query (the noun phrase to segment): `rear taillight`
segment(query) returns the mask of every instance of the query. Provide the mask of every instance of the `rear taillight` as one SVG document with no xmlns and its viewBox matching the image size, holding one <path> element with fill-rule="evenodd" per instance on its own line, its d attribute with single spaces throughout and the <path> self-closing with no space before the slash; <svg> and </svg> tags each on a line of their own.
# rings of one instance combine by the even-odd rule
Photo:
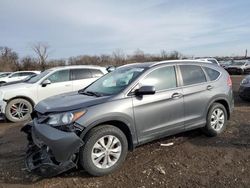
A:
<svg viewBox="0 0 250 188">
<path fill-rule="evenodd" d="M 229 87 L 232 87 L 232 81 L 230 76 L 228 76 L 227 83 Z"/>
</svg>

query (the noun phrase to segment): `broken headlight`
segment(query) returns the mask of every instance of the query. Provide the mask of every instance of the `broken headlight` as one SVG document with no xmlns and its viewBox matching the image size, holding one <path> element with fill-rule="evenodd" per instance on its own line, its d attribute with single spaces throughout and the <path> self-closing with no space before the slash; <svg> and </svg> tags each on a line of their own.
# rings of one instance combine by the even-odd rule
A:
<svg viewBox="0 0 250 188">
<path fill-rule="evenodd" d="M 70 124 L 74 122 L 86 113 L 86 110 L 82 110 L 84 111 L 71 112 L 67 112 L 58 114 L 53 114 L 49 115 L 49 120 L 48 118 L 47 124 L 52 125 L 50 126 L 55 126 L 66 125 Z"/>
</svg>

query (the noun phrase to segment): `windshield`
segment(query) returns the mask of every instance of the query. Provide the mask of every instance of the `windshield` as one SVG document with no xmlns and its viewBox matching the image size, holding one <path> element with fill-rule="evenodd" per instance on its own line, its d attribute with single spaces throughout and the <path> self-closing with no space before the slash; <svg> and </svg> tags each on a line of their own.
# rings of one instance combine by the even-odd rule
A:
<svg viewBox="0 0 250 188">
<path fill-rule="evenodd" d="M 234 61 L 233 65 L 243 65 L 247 62 L 242 61 Z"/>
<path fill-rule="evenodd" d="M 2 73 L 1 75 L 0 73 L 0 78 L 6 77 L 11 73 Z"/>
<path fill-rule="evenodd" d="M 34 83 L 38 82 L 38 81 L 49 73 L 51 72 L 51 70 L 47 70 L 35 76 L 30 78 L 31 79 L 26 80 L 27 83 Z"/>
<path fill-rule="evenodd" d="M 80 90 L 79 93 L 87 94 L 88 93 L 94 93 L 100 95 L 100 96 L 105 95 L 112 95 L 117 94 L 123 90 L 133 81 L 145 70 L 145 68 L 133 67 L 121 67 L 112 72 L 109 73 L 99 79 L 84 90 Z"/>
</svg>

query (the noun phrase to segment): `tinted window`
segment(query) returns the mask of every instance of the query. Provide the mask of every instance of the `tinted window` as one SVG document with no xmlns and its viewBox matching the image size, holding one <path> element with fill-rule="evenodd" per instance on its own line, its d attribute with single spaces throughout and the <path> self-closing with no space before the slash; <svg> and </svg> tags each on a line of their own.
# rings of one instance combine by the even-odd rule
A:
<svg viewBox="0 0 250 188">
<path fill-rule="evenodd" d="M 20 73 L 15 73 L 10 76 L 12 79 L 12 77 L 16 77 L 20 76 Z"/>
<path fill-rule="evenodd" d="M 25 76 L 34 75 L 36 73 L 30 72 L 23 72 L 19 74 L 21 75 L 19 76 Z"/>
<path fill-rule="evenodd" d="M 183 81 L 184 86 L 189 85 L 201 83 L 206 82 L 206 78 L 204 73 L 200 66 L 192 65 L 180 65 L 180 70 L 182 75 Z"/>
<path fill-rule="evenodd" d="M 91 73 L 89 69 L 73 69 L 72 71 L 71 69 L 72 75 L 72 80 L 77 80 L 90 78 L 92 77 Z"/>
<path fill-rule="evenodd" d="M 140 82 L 142 86 L 143 85 L 146 85 L 155 86 L 155 88 L 157 91 L 162 90 L 173 88 L 175 88 L 177 84 L 176 79 L 175 68 L 172 66 L 169 66 L 161 68 L 155 70 L 150 73 Z"/>
<path fill-rule="evenodd" d="M 69 81 L 69 70 L 60 70 L 62 71 L 58 71 L 49 76 L 47 79 L 51 81 L 51 83 L 55 83 L 60 82 Z"/>
<path fill-rule="evenodd" d="M 212 81 L 217 79 L 219 76 L 220 74 L 221 73 L 213 69 L 207 67 L 203 67 L 210 79 L 211 81 L 212 79 Z"/>
<path fill-rule="evenodd" d="M 91 72 L 93 77 L 100 77 L 104 75 L 103 72 L 99 71 L 101 70 L 95 69 L 90 69 Z"/>
</svg>

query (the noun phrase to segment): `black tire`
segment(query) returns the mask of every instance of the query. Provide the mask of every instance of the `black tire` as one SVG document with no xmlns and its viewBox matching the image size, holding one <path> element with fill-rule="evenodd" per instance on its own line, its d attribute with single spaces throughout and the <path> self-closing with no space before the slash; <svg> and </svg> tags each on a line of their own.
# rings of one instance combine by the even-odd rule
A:
<svg viewBox="0 0 250 188">
<path fill-rule="evenodd" d="M 92 129 L 87 134 L 83 140 L 84 140 L 84 146 L 80 148 L 79 155 L 79 161 L 81 166 L 90 174 L 94 176 L 101 176 L 109 174 L 113 172 L 119 168 L 125 159 L 127 154 L 128 148 L 128 144 L 127 139 L 123 132 L 118 128 L 111 125 L 103 125 Z M 121 150 L 120 155 L 116 162 L 111 166 L 107 168 L 100 168 L 94 164 L 93 160 L 92 159 L 92 154 L 93 148 L 97 141 L 105 136 L 110 136 L 115 136 L 120 142 L 121 148 Z"/>
<path fill-rule="evenodd" d="M 7 82 L 0 82 L 0 86 L 2 86 Z"/>
<path fill-rule="evenodd" d="M 33 106 L 32 105 L 29 101 L 22 98 L 16 98 L 18 99 L 14 99 L 8 102 L 6 107 L 5 110 L 5 115 L 8 120 L 12 122 L 20 122 L 29 120 L 31 118 L 30 115 L 31 114 L 33 110 Z M 13 106 L 20 107 L 21 104 L 23 104 L 25 108 L 25 112 L 24 112 L 22 117 L 20 113 L 15 116 L 12 114 L 14 113 Z"/>
<path fill-rule="evenodd" d="M 227 112 L 225 108 L 222 104 L 218 103 L 214 103 L 210 108 L 207 115 L 207 122 L 206 126 L 202 129 L 204 133 L 208 136 L 216 136 L 221 133 L 225 130 L 228 116 Z M 221 110 L 223 113 L 224 117 L 224 121 L 223 125 L 218 126 L 218 129 L 215 128 L 212 124 L 212 115 L 217 109 Z"/>
</svg>

